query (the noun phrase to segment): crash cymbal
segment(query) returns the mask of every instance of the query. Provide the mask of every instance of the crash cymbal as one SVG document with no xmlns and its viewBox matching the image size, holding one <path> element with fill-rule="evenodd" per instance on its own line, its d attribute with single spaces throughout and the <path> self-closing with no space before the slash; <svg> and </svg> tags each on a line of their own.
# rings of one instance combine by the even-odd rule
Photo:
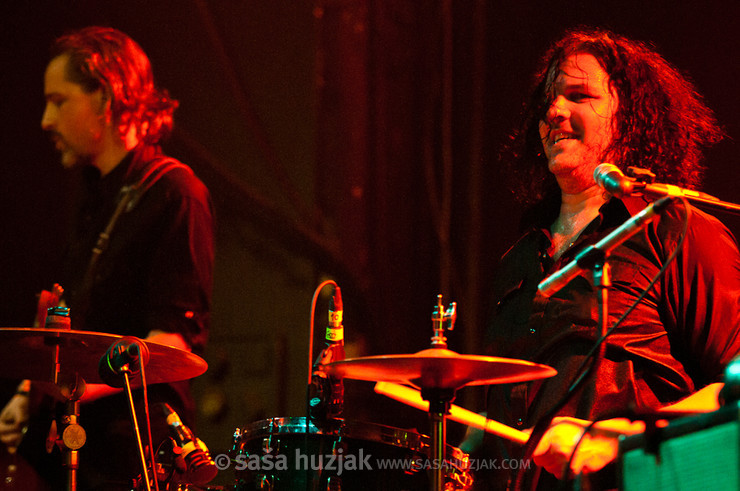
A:
<svg viewBox="0 0 740 491">
<path fill-rule="evenodd" d="M 547 366 L 520 360 L 476 355 L 464 355 L 442 348 L 431 348 L 414 354 L 376 356 L 342 360 L 323 366 L 323 371 L 332 376 L 368 381 L 406 383 L 425 389 L 456 389 L 469 385 L 484 385 L 522 382 L 554 376 L 557 372 L 552 368 Z"/>
<path fill-rule="evenodd" d="M 54 359 L 55 347 L 59 345 L 59 371 L 61 375 L 79 375 L 88 383 L 103 383 L 98 373 L 98 365 L 101 358 L 111 346 L 123 336 L 96 332 L 39 328 L 0 328 L 0 376 L 15 379 L 27 379 L 44 382 L 54 382 Z M 205 372 L 208 364 L 199 356 L 177 348 L 148 341 L 144 341 L 150 352 L 149 362 L 145 366 L 145 376 L 148 384 L 173 382 L 193 378 Z"/>
</svg>

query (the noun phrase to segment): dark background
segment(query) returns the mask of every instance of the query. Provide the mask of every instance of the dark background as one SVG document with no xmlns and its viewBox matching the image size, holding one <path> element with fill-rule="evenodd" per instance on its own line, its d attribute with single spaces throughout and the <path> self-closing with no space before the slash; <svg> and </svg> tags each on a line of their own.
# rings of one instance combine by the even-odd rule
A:
<svg viewBox="0 0 740 491">
<path fill-rule="evenodd" d="M 357 0 L 293 1 L 200 0 L 122 1 L 5 1 L 0 9 L 1 101 L 0 222 L 0 326 L 27 326 L 33 318 L 36 293 L 55 282 L 47 273 L 59 258 L 75 188 L 74 178 L 60 168 L 57 155 L 39 128 L 43 104 L 43 73 L 51 40 L 71 28 L 100 23 L 121 29 L 140 43 L 151 59 L 157 81 L 180 101 L 175 132 L 165 149 L 191 166 L 211 190 L 217 210 L 218 226 L 212 333 L 206 357 L 211 369 L 194 382 L 199 401 L 199 432 L 215 454 L 230 448 L 233 429 L 265 418 L 303 415 L 311 298 L 320 281 L 331 277 L 343 288 L 348 356 L 413 353 L 427 347 L 431 334 L 430 315 L 438 293 L 459 305 L 458 329 L 448 335 L 451 350 L 472 354 L 479 349 L 486 309 L 485 287 L 497 260 L 516 237 L 520 210 L 503 184 L 498 152 L 517 115 L 538 56 L 564 29 L 582 24 L 604 26 L 631 37 L 652 42 L 665 57 L 690 75 L 730 136 L 707 154 L 709 167 L 704 191 L 731 202 L 740 202 L 736 165 L 740 127 L 738 1 L 693 1 L 363 1 Z M 428 434 L 425 415 L 372 393 L 372 383 L 348 382 L 347 417 L 398 427 L 412 426 Z M 317 342 L 321 343 L 330 289 L 326 289 L 317 306 Z M 457 402 L 477 411 L 480 391 L 462 390 Z M 740 231 L 738 218 L 720 215 L 736 234 Z M 459 436 L 460 427 L 450 424 L 451 442 Z"/>
</svg>

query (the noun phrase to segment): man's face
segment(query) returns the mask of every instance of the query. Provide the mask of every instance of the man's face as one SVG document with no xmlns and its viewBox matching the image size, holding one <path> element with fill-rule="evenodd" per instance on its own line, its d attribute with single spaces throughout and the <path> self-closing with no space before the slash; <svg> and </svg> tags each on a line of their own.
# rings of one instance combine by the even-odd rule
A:
<svg viewBox="0 0 740 491">
<path fill-rule="evenodd" d="M 569 181 L 578 185 L 573 191 L 578 192 L 594 184 L 593 171 L 605 156 L 604 151 L 613 139 L 613 120 L 618 104 L 618 99 L 609 86 L 609 77 L 594 56 L 586 53 L 576 53 L 567 57 L 561 64 L 552 88 L 552 100 L 544 119 L 540 124 L 540 134 L 550 170 L 557 178 L 562 187 L 563 182 Z"/>
<path fill-rule="evenodd" d="M 46 70 L 44 88 L 46 104 L 41 123 L 42 129 L 49 132 L 52 140 L 61 154 L 62 165 L 67 169 L 82 162 L 91 163 L 102 152 L 104 131 L 106 127 L 106 107 L 102 90 L 89 93 L 84 92 L 81 86 L 66 79 L 66 67 L 68 55 L 64 54 L 51 60 Z"/>
</svg>

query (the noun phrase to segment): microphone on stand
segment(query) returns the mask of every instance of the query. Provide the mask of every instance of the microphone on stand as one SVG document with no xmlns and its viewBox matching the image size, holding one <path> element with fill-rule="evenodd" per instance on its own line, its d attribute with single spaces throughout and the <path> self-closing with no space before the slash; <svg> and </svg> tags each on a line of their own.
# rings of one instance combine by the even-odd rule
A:
<svg viewBox="0 0 740 491">
<path fill-rule="evenodd" d="M 597 166 L 594 171 L 594 179 L 598 186 L 613 195 L 619 198 L 637 193 L 656 198 L 667 196 L 713 202 L 720 201 L 719 199 L 708 194 L 679 187 L 671 184 L 651 183 L 647 182 L 627 176 L 615 165 L 608 163 L 602 163 Z"/>
<path fill-rule="evenodd" d="M 336 286 L 331 301 L 328 314 L 328 323 L 325 336 L 326 346 L 322 351 L 313 366 L 312 383 L 312 388 L 314 392 L 310 397 L 310 408 L 311 418 L 318 421 L 323 421 L 340 417 L 343 411 L 344 397 L 343 379 L 327 375 L 320 371 L 320 366 L 345 359 L 343 317 L 343 306 L 340 287 Z"/>
<path fill-rule="evenodd" d="M 218 472 L 218 468 L 211 457 L 208 449 L 204 443 L 196 437 L 190 428 L 184 425 L 178 414 L 175 412 L 169 404 L 163 402 L 163 408 L 170 431 L 178 447 L 182 448 L 181 455 L 185 464 L 185 477 L 187 482 L 197 485 L 202 485 L 206 484 L 215 478 Z"/>
<path fill-rule="evenodd" d="M 145 343 L 140 339 L 130 336 L 126 336 L 121 338 L 109 347 L 109 348 L 99 361 L 98 372 L 104 383 L 115 388 L 122 388 L 125 384 L 123 376 L 124 370 L 133 375 L 139 373 L 142 365 L 146 366 L 150 358 L 149 350 Z"/>
<path fill-rule="evenodd" d="M 603 255 L 607 255 L 615 248 L 637 233 L 644 227 L 656 219 L 659 215 L 675 198 L 670 196 L 666 196 L 654 202 L 628 220 L 594 245 L 589 246 L 582 251 L 568 264 L 546 278 L 538 284 L 538 290 L 546 297 L 552 296 L 583 271 L 592 268 L 596 259 Z"/>
</svg>

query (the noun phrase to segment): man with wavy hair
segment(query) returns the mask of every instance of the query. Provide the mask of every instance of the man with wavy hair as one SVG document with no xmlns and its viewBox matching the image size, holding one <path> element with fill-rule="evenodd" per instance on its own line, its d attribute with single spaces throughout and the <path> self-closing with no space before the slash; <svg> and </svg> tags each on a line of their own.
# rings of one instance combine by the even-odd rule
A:
<svg viewBox="0 0 740 491">
<path fill-rule="evenodd" d="M 203 350 L 208 331 L 213 263 L 213 217 L 209 191 L 187 166 L 163 154 L 159 143 L 171 132 L 177 102 L 155 86 L 149 59 L 137 43 L 119 30 L 103 27 L 88 27 L 62 36 L 54 42 L 44 81 L 45 109 L 40 123 L 59 151 L 64 168 L 81 167 L 84 184 L 84 195 L 58 282 L 65 288 L 64 300 L 70 309 L 73 329 L 134 336 L 199 353 Z M 102 385 L 88 385 L 83 397 L 80 422 L 88 433 L 87 443 L 80 451 L 80 486 L 85 489 L 130 489 L 132 480 L 141 470 L 125 397 L 121 390 Z M 6 445 L 28 447 L 30 453 L 43 452 L 43 440 L 33 440 L 31 428 L 23 439 L 22 426 L 28 418 L 28 390 L 19 390 L 0 415 L 0 436 Z M 188 382 L 155 385 L 149 390 L 150 405 L 167 402 L 187 421 L 192 421 L 194 408 Z M 155 445 L 168 434 L 160 411 L 152 411 Z M 39 471 L 50 474 L 52 487 L 61 486 L 62 468 L 47 468 Z M 104 231 L 109 240 L 100 240 Z"/>
<path fill-rule="evenodd" d="M 608 432 L 591 432 L 581 439 L 588 421 L 611 420 L 609 427 L 628 434 L 642 428 L 622 418 L 672 407 L 705 412 L 718 408 L 717 396 L 725 365 L 740 352 L 740 257 L 734 237 L 716 218 L 680 202 L 669 206 L 656 221 L 611 252 L 608 261 L 611 267 L 607 328 L 613 325 L 634 303 L 638 304 L 606 339 L 604 350 L 586 382 L 568 390 L 589 364 L 590 353 L 600 335 L 597 301 L 598 293 L 587 274 L 576 278 L 549 298 L 536 288 L 544 278 L 569 263 L 582 249 L 599 241 L 647 205 L 649 200 L 631 196 L 620 199 L 607 193 L 594 182 L 594 170 L 600 163 L 610 162 L 624 170 L 630 165 L 649 169 L 659 181 L 694 188 L 702 179 L 702 149 L 723 137 L 714 117 L 686 77 L 648 46 L 603 30 L 579 29 L 567 33 L 545 54 L 519 129 L 515 131 L 506 153 L 517 196 L 530 207 L 524 216 L 525 234 L 502 258 L 494 283 L 487 343 L 490 354 L 538 362 L 554 367 L 559 373 L 551 379 L 513 386 L 494 386 L 489 390 L 488 417 L 524 429 L 532 429 L 540 445 L 528 449 L 539 469 L 526 475 L 528 489 L 537 478 L 542 489 L 552 489 L 554 479 L 600 470 L 615 459 L 617 439 Z M 523 451 L 492 437 L 483 441 L 488 453 L 505 458 L 522 458 Z M 499 474 L 488 483 L 492 489 L 514 484 Z M 665 272 L 641 302 L 637 299 L 664 266 Z M 574 420 L 549 424 L 553 416 L 579 418 L 583 423 Z M 678 247 L 676 260 L 668 259 Z"/>
</svg>

